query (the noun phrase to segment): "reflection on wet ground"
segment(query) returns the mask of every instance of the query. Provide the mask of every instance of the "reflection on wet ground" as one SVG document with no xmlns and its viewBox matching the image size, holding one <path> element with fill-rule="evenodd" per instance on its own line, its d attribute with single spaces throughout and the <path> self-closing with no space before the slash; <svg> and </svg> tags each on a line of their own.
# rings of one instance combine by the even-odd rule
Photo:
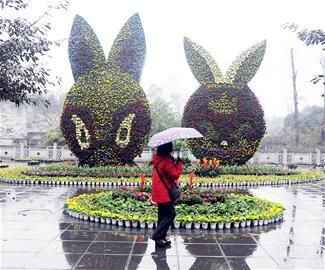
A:
<svg viewBox="0 0 325 270">
<path fill-rule="evenodd" d="M 156 269 L 164 270 L 171 269 L 241 269 L 325 269 L 324 251 L 325 247 L 325 180 L 318 183 L 285 187 L 261 187 L 248 190 L 254 195 L 282 203 L 286 208 L 284 222 L 262 227 L 244 228 L 220 231 L 184 230 L 186 229 L 170 230 L 172 247 L 168 249 L 155 249 L 154 243 L 150 238 L 152 230 L 129 229 L 108 225 L 86 222 L 74 219 L 62 213 L 65 199 L 78 193 L 89 192 L 91 190 L 68 187 L 29 186 L 0 184 L 1 236 L 1 269 Z"/>
</svg>

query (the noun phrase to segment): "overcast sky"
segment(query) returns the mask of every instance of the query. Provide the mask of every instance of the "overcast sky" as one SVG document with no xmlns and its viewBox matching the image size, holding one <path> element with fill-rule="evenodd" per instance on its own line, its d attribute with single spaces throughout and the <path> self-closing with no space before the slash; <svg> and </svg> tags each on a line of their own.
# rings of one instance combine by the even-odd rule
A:
<svg viewBox="0 0 325 270">
<path fill-rule="evenodd" d="M 298 70 L 297 85 L 299 91 L 300 109 L 309 105 L 322 105 L 321 95 L 323 90 L 322 84 L 314 85 L 309 81 L 314 75 L 322 73 L 319 61 L 322 54 L 321 47 L 307 47 L 297 40 L 295 34 L 287 30 L 282 30 L 282 25 L 287 22 L 296 22 L 303 28 L 316 28 L 325 29 L 325 22 L 323 14 L 325 7 L 325 0 L 303 1 L 288 0 L 284 1 L 269 1 L 229 0 L 225 1 L 207 0 L 194 1 L 186 0 L 166 0 L 162 1 L 132 0 L 105 1 L 101 0 L 71 0 L 68 12 L 61 12 L 53 18 L 53 36 L 58 39 L 68 39 L 74 16 L 78 14 L 85 18 L 95 31 L 102 45 L 107 56 L 114 40 L 122 26 L 130 16 L 138 12 L 142 22 L 145 34 L 147 50 L 146 59 L 141 81 L 141 85 L 145 92 L 154 84 L 163 89 L 167 93 L 178 93 L 183 99 L 184 105 L 191 94 L 197 89 L 199 85 L 190 70 L 185 57 L 183 46 L 183 37 L 186 36 L 203 46 L 215 59 L 224 73 L 237 55 L 255 43 L 267 39 L 266 54 L 259 70 L 249 85 L 260 101 L 267 117 L 283 116 L 293 110 L 290 54 L 290 47 L 295 48 L 296 69 Z M 68 42 L 63 42 L 61 47 L 55 50 L 55 56 L 49 65 L 64 79 L 63 90 L 68 91 L 73 82 L 67 51 Z M 41 11 L 41 5 L 45 5 L 46 1 L 32 0 L 33 5 L 37 4 L 37 8 L 31 9 L 36 16 Z"/>
</svg>

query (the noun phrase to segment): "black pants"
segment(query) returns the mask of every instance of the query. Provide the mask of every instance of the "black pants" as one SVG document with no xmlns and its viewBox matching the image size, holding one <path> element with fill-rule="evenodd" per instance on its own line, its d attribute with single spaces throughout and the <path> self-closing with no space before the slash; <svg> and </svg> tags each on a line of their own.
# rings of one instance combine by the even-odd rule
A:
<svg viewBox="0 0 325 270">
<path fill-rule="evenodd" d="M 170 203 L 158 203 L 158 222 L 157 227 L 152 236 L 153 241 L 154 240 L 165 239 L 168 230 L 173 223 L 174 219 L 175 219 L 176 213 L 173 202 L 168 202 Z"/>
</svg>

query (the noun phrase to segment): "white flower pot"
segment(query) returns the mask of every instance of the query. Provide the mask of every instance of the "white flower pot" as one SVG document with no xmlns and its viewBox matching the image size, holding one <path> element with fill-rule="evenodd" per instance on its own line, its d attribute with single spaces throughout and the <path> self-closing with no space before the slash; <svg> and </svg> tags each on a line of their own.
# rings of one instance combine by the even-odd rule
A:
<svg viewBox="0 0 325 270">
<path fill-rule="evenodd" d="M 269 219 L 265 219 L 263 222 L 264 225 L 267 225 L 269 223 L 268 220 Z"/>
<path fill-rule="evenodd" d="M 111 221 L 112 225 L 116 225 L 117 223 L 117 219 L 113 218 Z"/>
<path fill-rule="evenodd" d="M 254 228 L 256 226 L 258 226 L 258 220 L 254 220 L 252 221 L 253 223 Z"/>
<path fill-rule="evenodd" d="M 230 229 L 231 225 L 231 222 L 226 222 L 225 225 L 225 229 Z"/>
<path fill-rule="evenodd" d="M 186 223 L 185 224 L 185 228 L 187 229 L 191 229 L 192 227 L 192 222 L 188 222 Z"/>
<path fill-rule="evenodd" d="M 94 221 L 97 223 L 99 223 L 99 217 L 95 216 Z"/>
<path fill-rule="evenodd" d="M 174 224 L 174 228 L 176 229 L 180 228 L 180 222 L 175 221 Z"/>
<path fill-rule="evenodd" d="M 151 222 L 147 223 L 148 230 L 149 229 L 153 229 L 154 225 L 154 223 L 152 222 Z"/>
<path fill-rule="evenodd" d="M 125 227 L 129 228 L 130 226 L 131 228 L 131 224 L 130 220 L 126 220 L 125 223 Z"/>
<path fill-rule="evenodd" d="M 241 221 L 240 223 L 240 227 L 244 228 L 245 226 L 246 228 L 246 221 Z"/>
<path fill-rule="evenodd" d="M 111 224 L 112 220 L 109 218 L 105 218 L 106 225 L 107 224 Z"/>
<path fill-rule="evenodd" d="M 103 223 L 107 223 L 106 222 L 105 218 L 101 217 L 100 218 L 100 223 L 105 224 Z"/>
<path fill-rule="evenodd" d="M 208 223 L 204 222 L 202 224 L 202 229 L 207 230 L 208 228 Z"/>
<path fill-rule="evenodd" d="M 132 221 L 132 227 L 134 228 L 138 228 L 139 225 L 139 221 Z"/>
<path fill-rule="evenodd" d="M 140 222 L 140 228 L 144 229 L 145 227 L 146 229 L 146 223 L 144 222 Z"/>
<path fill-rule="evenodd" d="M 221 230 L 224 228 L 224 222 L 218 222 L 218 229 Z"/>
<path fill-rule="evenodd" d="M 94 221 L 94 216 L 91 216 L 89 217 L 90 221 Z"/>
<path fill-rule="evenodd" d="M 89 219 L 88 215 L 83 215 L 83 220 L 87 221 Z"/>
<path fill-rule="evenodd" d="M 200 229 L 201 224 L 198 222 L 194 222 L 194 229 Z"/>
<path fill-rule="evenodd" d="M 240 222 L 238 221 L 234 221 L 234 228 L 239 228 Z"/>
<path fill-rule="evenodd" d="M 265 220 L 258 220 L 258 225 L 261 226 L 263 225 L 264 221 Z"/>
<path fill-rule="evenodd" d="M 246 220 L 246 227 L 250 227 L 251 225 L 251 220 Z"/>
<path fill-rule="evenodd" d="M 213 222 L 214 223 L 210 223 L 210 229 L 215 230 L 217 225 L 217 224 Z"/>
<path fill-rule="evenodd" d="M 123 227 L 124 225 L 124 221 L 122 220 L 118 220 L 118 226 Z"/>
<path fill-rule="evenodd" d="M 279 221 L 279 217 L 276 217 L 275 220 L 277 223 Z"/>
</svg>

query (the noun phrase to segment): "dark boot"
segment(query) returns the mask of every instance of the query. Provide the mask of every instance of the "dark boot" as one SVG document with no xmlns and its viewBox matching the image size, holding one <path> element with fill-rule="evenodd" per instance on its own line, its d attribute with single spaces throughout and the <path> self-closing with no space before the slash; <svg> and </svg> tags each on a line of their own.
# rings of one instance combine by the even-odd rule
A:
<svg viewBox="0 0 325 270">
<path fill-rule="evenodd" d="M 163 239 L 157 239 L 159 240 L 155 240 L 155 243 L 156 247 L 166 248 L 171 246 L 170 245 L 168 242 L 170 242 Z"/>
</svg>

